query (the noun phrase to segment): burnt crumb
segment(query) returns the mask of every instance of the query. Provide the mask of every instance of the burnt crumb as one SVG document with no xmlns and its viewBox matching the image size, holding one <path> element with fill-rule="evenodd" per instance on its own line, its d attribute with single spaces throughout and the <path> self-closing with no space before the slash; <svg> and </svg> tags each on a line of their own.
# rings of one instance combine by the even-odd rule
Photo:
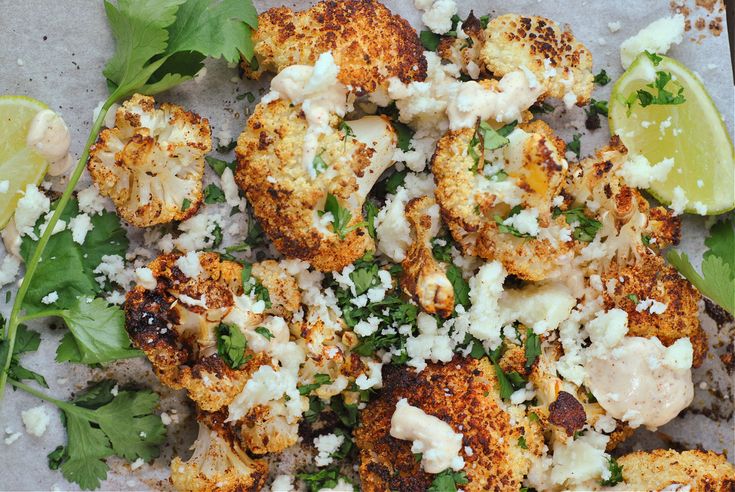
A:
<svg viewBox="0 0 735 492">
<path fill-rule="evenodd" d="M 726 353 L 720 355 L 720 359 L 727 370 L 728 374 L 732 374 L 733 370 L 735 367 L 735 344 L 731 341 L 726 348 Z"/>
<path fill-rule="evenodd" d="M 708 316 L 713 319 L 719 328 L 726 324 L 732 323 L 735 320 L 731 314 L 730 314 L 721 307 L 713 302 L 707 298 L 705 298 L 705 311 Z"/>
<path fill-rule="evenodd" d="M 574 432 L 583 428 L 586 422 L 586 414 L 582 405 L 574 396 L 569 393 L 564 391 L 560 391 L 555 401 L 549 405 L 549 421 L 554 424 L 564 428 L 568 436 L 572 436 Z"/>
<path fill-rule="evenodd" d="M 600 116 L 597 112 L 589 111 L 587 113 L 587 117 L 585 121 L 585 125 L 586 129 L 593 131 L 599 129 L 601 126 Z"/>
</svg>

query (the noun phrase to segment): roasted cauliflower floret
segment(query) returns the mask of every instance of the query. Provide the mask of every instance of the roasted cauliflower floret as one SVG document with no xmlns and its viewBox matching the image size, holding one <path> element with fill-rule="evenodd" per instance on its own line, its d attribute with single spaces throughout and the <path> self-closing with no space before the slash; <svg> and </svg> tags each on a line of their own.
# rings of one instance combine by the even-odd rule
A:
<svg viewBox="0 0 735 492">
<path fill-rule="evenodd" d="M 204 171 L 204 155 L 211 150 L 211 134 L 209 121 L 174 104 L 162 103 L 159 110 L 154 108 L 154 98 L 135 94 L 116 111 L 115 127 L 104 129 L 91 149 L 87 167 L 101 194 L 112 199 L 120 216 L 131 225 L 143 227 L 183 220 L 195 214 L 202 201 L 202 179 Z"/>
<path fill-rule="evenodd" d="M 507 137 L 508 143 L 500 148 L 483 151 L 482 139 L 478 138 L 481 128 L 450 131 L 439 140 L 432 161 L 432 168 L 437 186 L 436 199 L 442 210 L 442 216 L 454 238 L 465 252 L 487 259 L 498 259 L 508 272 L 526 280 L 541 280 L 548 277 L 558 266 L 557 259 L 571 249 L 571 238 L 561 236 L 568 227 L 562 216 L 552 217 L 553 202 L 563 185 L 567 170 L 563 144 L 543 122 L 535 122 L 512 131 Z"/>
<path fill-rule="evenodd" d="M 455 358 L 452 362 L 442 365 L 430 364 L 419 373 L 405 367 L 392 366 L 384 370 L 384 384 L 380 395 L 369 403 L 360 415 L 361 426 L 355 430 L 355 440 L 360 452 L 361 463 L 359 471 L 363 490 L 370 491 L 399 490 L 427 490 L 435 476 L 424 472 L 411 451 L 411 441 L 396 439 L 390 435 L 391 419 L 399 399 L 406 398 L 409 404 L 446 422 L 454 431 L 462 434 L 464 467 L 469 483 L 461 487 L 467 491 L 518 490 L 534 456 L 541 454 L 544 444 L 538 425 L 528 421 L 521 410 L 501 404 L 493 367 L 487 359 L 480 360 Z M 523 449 L 518 443 L 522 435 L 528 449 Z M 513 412 L 512 418 L 503 408 Z M 471 454 L 466 452 L 467 446 L 472 450 Z"/>
<path fill-rule="evenodd" d="M 428 209 L 439 208 L 432 197 L 424 196 L 410 200 L 405 207 L 405 214 L 412 231 L 412 242 L 406 252 L 406 257 L 401 264 L 404 271 L 400 280 L 402 289 L 417 302 L 426 313 L 437 314 L 445 318 L 450 316 L 454 309 L 454 289 L 446 274 L 446 265 L 442 265 L 433 257 L 431 241 L 438 231 L 438 209 L 433 215 L 437 218 L 433 221 Z"/>
<path fill-rule="evenodd" d="M 602 292 L 606 309 L 619 308 L 627 311 L 628 323 L 628 336 L 657 337 L 665 346 L 669 346 L 681 338 L 689 337 L 693 348 L 693 367 L 700 367 L 708 350 L 706 334 L 700 325 L 698 303 L 702 297 L 697 290 L 660 256 L 649 252 L 634 264 L 611 269 L 602 275 L 604 285 L 610 283 L 615 288 Z"/>
<path fill-rule="evenodd" d="M 487 70 L 497 77 L 524 68 L 533 73 L 538 82 L 544 86 L 546 95 L 564 100 L 569 105 L 576 103 L 579 107 L 587 103 L 593 90 L 592 57 L 590 52 L 582 43 L 578 41 L 567 27 L 563 28 L 553 21 L 539 16 L 522 16 L 515 14 L 505 14 L 490 20 L 485 31 L 485 41 L 481 49 L 481 58 Z"/>
<path fill-rule="evenodd" d="M 294 279 L 282 272 L 274 272 L 275 261 L 252 266 L 251 278 L 247 282 L 251 292 L 244 292 L 243 268 L 238 262 L 222 261 L 216 253 L 191 254 L 184 256 L 174 254 L 162 255 L 149 265 L 153 285 L 139 285 L 129 292 L 125 304 L 126 328 L 134 344 L 145 352 L 160 380 L 173 389 L 187 388 L 189 395 L 204 411 L 215 411 L 231 402 L 240 392 L 255 370 L 270 360 L 263 351 L 269 348 L 270 341 L 254 330 L 263 325 L 270 330 L 274 340 L 288 339 L 288 326 L 276 313 L 288 315 L 300 307 L 300 293 Z M 243 354 L 238 355 L 240 366 L 235 369 L 219 355 L 218 343 L 223 323 L 231 330 L 238 328 L 247 341 Z M 200 270 L 194 277 L 187 276 L 182 269 L 191 274 L 191 268 Z M 266 282 L 274 292 L 272 299 L 267 293 Z M 198 262 L 191 264 L 194 258 L 198 258 Z"/>
<path fill-rule="evenodd" d="M 368 193 L 384 170 L 391 165 L 397 135 L 385 117 L 368 116 L 356 121 L 345 122 L 350 128 L 337 129 L 340 119 L 334 114 L 329 117 L 328 130 L 315 136 L 315 155 L 304 165 L 305 147 L 304 139 L 311 130 L 300 105 L 294 105 L 283 99 L 276 99 L 257 106 L 238 142 L 236 150 L 239 164 L 236 175 L 237 183 L 244 191 L 260 224 L 282 254 L 308 261 L 316 268 L 323 271 L 337 271 L 361 257 L 365 251 L 375 248 L 362 219 L 362 205 Z M 311 168 L 312 162 L 319 164 Z"/>
<path fill-rule="evenodd" d="M 242 66 L 247 77 L 257 79 L 266 71 L 279 72 L 285 67 L 293 65 L 313 65 L 321 53 L 331 52 L 340 68 L 339 79 L 343 84 L 352 86 L 360 93 L 373 92 L 392 77 L 398 77 L 402 82 L 421 81 L 426 77 L 426 61 L 423 56 L 423 49 L 415 31 L 408 22 L 375 0 L 346 0 L 341 2 L 323 1 L 304 11 L 295 12 L 286 7 L 272 8 L 261 14 L 258 20 L 258 28 L 253 34 L 255 62 L 243 61 Z"/>
<path fill-rule="evenodd" d="M 199 422 L 199 435 L 191 448 L 194 452 L 186 462 L 177 456 L 171 461 L 171 481 L 175 489 L 180 492 L 221 491 L 236 492 L 259 491 L 268 479 L 268 465 L 266 461 L 253 459 L 243 450 L 226 429 L 214 430 Z"/>
<path fill-rule="evenodd" d="M 673 490 L 688 490 L 692 492 L 730 492 L 735 490 L 735 467 L 723 456 L 710 451 L 693 450 L 680 452 L 672 450 L 659 449 L 651 451 L 637 451 L 618 458 L 618 464 L 622 466 L 622 474 L 624 481 L 617 489 L 622 490 L 654 491 Z"/>
</svg>

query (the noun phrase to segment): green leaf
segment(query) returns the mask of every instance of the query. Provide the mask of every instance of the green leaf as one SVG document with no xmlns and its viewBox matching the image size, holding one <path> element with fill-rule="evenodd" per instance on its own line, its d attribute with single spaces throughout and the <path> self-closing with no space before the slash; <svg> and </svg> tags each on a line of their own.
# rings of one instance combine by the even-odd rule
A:
<svg viewBox="0 0 735 492">
<path fill-rule="evenodd" d="M 359 416 L 358 403 L 350 404 L 345 404 L 343 396 L 338 395 L 331 398 L 330 403 L 330 407 L 338 417 L 342 425 L 351 428 L 355 427 L 358 423 Z"/>
<path fill-rule="evenodd" d="M 268 340 L 270 340 L 275 337 L 274 336 L 270 330 L 264 326 L 260 326 L 254 329 L 254 331 L 264 337 Z"/>
<path fill-rule="evenodd" d="M 340 206 L 340 205 L 336 197 L 330 193 L 328 193 L 325 202 L 324 209 L 318 212 L 320 216 L 322 216 L 327 213 L 332 213 L 332 227 L 334 232 L 342 240 L 351 232 L 354 230 L 367 225 L 365 221 L 362 221 L 352 225 L 349 225 L 352 219 L 352 214 L 347 208 Z"/>
<path fill-rule="evenodd" d="M 329 167 L 322 157 L 322 153 L 318 153 L 314 158 L 312 162 L 312 167 L 316 175 L 320 175 L 323 172 Z"/>
<path fill-rule="evenodd" d="M 671 73 L 657 70 L 655 82 L 646 85 L 656 91 L 655 95 L 645 89 L 638 89 L 635 94 L 641 107 L 646 107 L 650 105 L 679 105 L 687 101 L 683 93 L 683 88 L 677 81 L 672 81 L 672 77 Z M 675 94 L 666 88 L 670 81 L 678 90 Z"/>
<path fill-rule="evenodd" d="M 169 37 L 167 52 L 197 52 L 208 57 L 217 58 L 221 57 L 230 62 L 239 62 L 241 54 L 249 61 L 253 56 L 253 49 L 251 39 L 251 31 L 257 28 L 257 12 L 250 1 L 234 0 L 223 0 L 219 2 L 208 0 L 188 0 L 180 6 L 174 23 L 168 27 Z"/>
<path fill-rule="evenodd" d="M 531 106 L 529 109 L 533 115 L 538 116 L 536 115 L 551 113 L 555 110 L 554 106 L 546 102 L 538 102 Z"/>
<path fill-rule="evenodd" d="M 462 305 L 467 310 L 470 306 L 470 301 L 469 296 L 470 288 L 468 283 L 463 277 L 461 269 L 451 263 L 447 268 L 446 273 L 448 279 L 453 286 L 455 306 L 458 305 Z"/>
<path fill-rule="evenodd" d="M 440 35 L 428 30 L 422 30 L 419 35 L 419 38 L 423 47 L 428 51 L 436 51 L 441 40 L 441 36 Z"/>
<path fill-rule="evenodd" d="M 609 478 L 605 480 L 600 481 L 600 484 L 604 486 L 614 486 L 624 481 L 623 474 L 623 466 L 619 465 L 617 461 L 613 456 L 608 459 L 608 468 L 611 474 Z"/>
<path fill-rule="evenodd" d="M 313 390 L 317 389 L 323 385 L 327 384 L 331 384 L 331 379 L 329 374 L 323 374 L 319 373 L 321 374 L 317 374 L 313 377 L 314 383 L 304 385 L 298 387 L 299 393 L 302 395 L 307 395 L 313 391 Z"/>
<path fill-rule="evenodd" d="M 663 59 L 663 58 L 654 52 L 649 52 L 648 50 L 644 50 L 645 55 L 646 55 L 653 64 L 654 66 L 658 66 Z"/>
<path fill-rule="evenodd" d="M 514 225 L 504 224 L 504 221 L 513 216 L 519 213 L 522 209 L 519 204 L 511 209 L 507 217 L 503 219 L 501 216 L 497 215 L 494 216 L 494 220 L 498 227 L 499 232 L 512 235 L 516 237 L 523 238 L 528 238 L 533 237 L 529 234 L 520 232 Z"/>
<path fill-rule="evenodd" d="M 54 307 L 69 308 L 75 305 L 80 296 L 93 297 L 102 290 L 95 279 L 94 269 L 100 264 L 103 255 L 125 255 L 128 247 L 128 239 L 116 214 L 107 212 L 91 217 L 93 228 L 86 236 L 82 246 L 73 241 L 71 231 L 65 230 L 51 236 L 40 260 L 22 306 L 27 313 L 32 313 L 48 310 L 49 306 L 40 300 L 51 292 L 57 292 L 59 299 L 54 303 Z M 37 243 L 28 236 L 23 236 L 21 244 L 20 253 L 26 263 L 30 261 Z M 76 201 L 70 200 L 61 216 L 61 220 L 68 221 L 79 213 Z M 35 230 L 37 234 L 43 221 L 42 217 L 36 224 Z"/>
<path fill-rule="evenodd" d="M 581 155 L 581 139 L 580 141 L 581 134 L 575 133 L 571 141 L 567 143 L 567 150 L 568 150 L 575 154 L 578 159 Z"/>
<path fill-rule="evenodd" d="M 730 272 L 735 273 L 735 222 L 732 218 L 729 220 L 724 220 L 716 223 L 710 228 L 709 235 L 704 241 L 708 249 L 704 254 L 705 259 L 713 256 L 721 258 L 724 263 L 730 266 Z"/>
<path fill-rule="evenodd" d="M 610 78 L 604 69 L 602 69 L 599 73 L 594 76 L 594 83 L 598 85 L 603 86 L 607 85 L 611 80 Z"/>
<path fill-rule="evenodd" d="M 518 446 L 523 449 L 528 449 L 528 448 L 525 437 L 523 435 L 519 437 L 517 441 L 518 442 Z"/>
<path fill-rule="evenodd" d="M 17 329 L 15 342 L 8 372 L 8 376 L 16 381 L 31 380 L 35 381 L 40 385 L 47 388 L 48 386 L 43 376 L 20 365 L 20 356 L 25 353 L 35 352 L 38 348 L 40 344 L 40 337 L 39 333 L 29 329 L 24 324 L 20 324 Z M 0 364 L 4 364 L 8 356 L 8 349 L 9 345 L 7 340 L 0 339 Z M 4 318 L 0 314 L 0 326 L 4 326 L 5 322 Z"/>
<path fill-rule="evenodd" d="M 465 471 L 454 471 L 450 469 L 447 469 L 436 475 L 426 492 L 457 492 L 457 485 L 464 485 L 468 483 L 467 477 Z"/>
<path fill-rule="evenodd" d="M 452 263 L 452 258 L 451 251 L 452 245 L 451 240 L 447 237 L 436 237 L 438 238 L 433 238 L 431 242 L 432 246 L 432 254 L 436 260 L 447 263 Z"/>
<path fill-rule="evenodd" d="M 553 209 L 552 217 L 555 218 L 563 214 L 568 225 L 572 225 L 575 227 L 572 234 L 573 238 L 578 241 L 589 242 L 593 241 L 602 225 L 601 222 L 586 216 L 583 207 L 578 207 L 563 211 L 558 208 Z"/>
<path fill-rule="evenodd" d="M 225 194 L 224 194 L 223 190 L 214 184 L 210 184 L 205 187 L 204 192 L 204 202 L 207 204 L 211 204 L 222 203 L 226 202 Z"/>
<path fill-rule="evenodd" d="M 356 263 L 356 269 L 349 275 L 355 286 L 356 295 L 358 296 L 368 291 L 370 288 L 379 284 L 380 280 L 378 276 L 379 268 L 377 263 L 369 263 L 361 261 Z"/>
<path fill-rule="evenodd" d="M 49 467 L 53 469 L 59 468 L 66 479 L 79 485 L 84 489 L 96 489 L 107 476 L 108 467 L 104 459 L 115 454 L 130 461 L 140 458 L 147 461 L 158 456 L 160 444 L 166 439 L 166 431 L 159 416 L 152 414 L 158 402 L 158 395 L 150 391 L 120 391 L 113 396 L 112 388 L 117 384 L 109 379 L 93 385 L 71 402 L 61 402 L 36 394 L 62 409 L 62 420 L 67 430 L 67 445 L 58 447 L 48 455 Z"/>
<path fill-rule="evenodd" d="M 208 156 L 204 158 L 209 165 L 218 176 L 222 176 L 225 169 L 229 169 L 234 172 L 237 166 L 237 161 L 228 162 L 223 160 Z"/>
<path fill-rule="evenodd" d="M 319 397 L 315 396 L 311 396 L 309 399 L 309 406 L 308 410 L 304 414 L 304 419 L 309 423 L 314 423 L 318 418 L 325 406 L 323 401 Z"/>
<path fill-rule="evenodd" d="M 536 360 L 541 354 L 541 341 L 539 336 L 534 333 L 533 329 L 527 328 L 527 334 L 525 344 L 525 359 L 526 357 L 525 368 L 530 369 Z"/>
<path fill-rule="evenodd" d="M 110 362 L 114 360 L 142 356 L 141 352 L 132 348 L 130 340 L 124 328 L 124 313 L 119 307 L 110 305 L 104 300 L 98 298 L 91 301 L 81 297 L 70 309 L 60 311 L 59 315 L 63 318 L 70 332 L 65 335 L 57 351 L 56 358 L 58 362 L 74 362 L 88 364 L 98 364 Z"/>
<path fill-rule="evenodd" d="M 329 489 L 335 487 L 341 478 L 344 481 L 351 483 L 349 479 L 339 474 L 339 468 L 335 467 L 331 467 L 312 472 L 303 472 L 296 474 L 297 478 L 305 482 L 309 492 L 317 492 L 323 489 Z"/>
<path fill-rule="evenodd" d="M 378 213 L 378 209 L 376 205 L 371 200 L 367 200 L 364 205 L 368 232 L 372 239 L 376 239 L 375 219 Z"/>
<path fill-rule="evenodd" d="M 181 210 L 184 211 L 185 211 L 189 209 L 191 205 L 191 200 L 190 200 L 187 198 L 186 198 L 182 201 Z"/>
<path fill-rule="evenodd" d="M 386 193 L 390 194 L 394 194 L 397 192 L 398 188 L 404 186 L 407 171 L 396 171 L 388 177 L 385 181 L 385 185 Z"/>
<path fill-rule="evenodd" d="M 504 400 L 508 400 L 515 391 L 525 386 L 527 381 L 516 370 L 509 373 L 505 373 L 496 361 L 493 358 L 493 363 L 500 396 Z"/>
<path fill-rule="evenodd" d="M 223 323 L 218 326 L 217 331 L 218 336 L 217 341 L 217 350 L 220 357 L 233 369 L 238 369 L 253 357 L 245 354 L 248 347 L 247 339 L 238 326 L 230 324 Z"/>
</svg>

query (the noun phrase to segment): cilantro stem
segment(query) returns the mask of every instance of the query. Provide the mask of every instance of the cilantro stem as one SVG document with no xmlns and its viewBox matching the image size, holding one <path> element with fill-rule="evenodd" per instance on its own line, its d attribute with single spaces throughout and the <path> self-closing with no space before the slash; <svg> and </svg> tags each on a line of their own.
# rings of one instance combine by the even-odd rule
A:
<svg viewBox="0 0 735 492">
<path fill-rule="evenodd" d="M 18 318 L 18 322 L 21 323 L 31 321 L 37 319 L 49 317 L 62 317 L 62 311 L 55 309 L 53 310 L 49 310 L 37 312 L 30 314 L 25 315 Z"/>
<path fill-rule="evenodd" d="M 78 407 L 68 402 L 56 399 L 30 386 L 12 379 L 7 379 L 9 384 L 30 394 L 40 399 L 50 403 L 65 411 L 77 412 L 79 410 L 87 410 Z"/>
<path fill-rule="evenodd" d="M 7 343 L 7 356 L 0 371 L 0 401 L 2 401 L 7 378 L 19 323 L 23 320 L 20 314 L 23 301 L 27 292 L 41 257 L 53 232 L 54 228 L 71 197 L 75 187 L 85 168 L 91 147 L 94 143 L 103 124 L 106 115 L 115 100 L 112 96 L 106 100 L 92 126 L 84 149 L 53 214 L 33 253 L 31 259 L 27 262 L 25 275 L 16 296 L 8 322 L 6 335 Z M 13 382 L 14 386 L 26 390 L 21 383 Z M 35 319 L 35 315 L 29 319 Z"/>
</svg>

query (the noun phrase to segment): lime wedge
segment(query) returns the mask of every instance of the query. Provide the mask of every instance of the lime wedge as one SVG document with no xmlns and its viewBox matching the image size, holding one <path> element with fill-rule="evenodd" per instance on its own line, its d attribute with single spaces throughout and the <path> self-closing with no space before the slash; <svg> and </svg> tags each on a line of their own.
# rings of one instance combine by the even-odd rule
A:
<svg viewBox="0 0 735 492">
<path fill-rule="evenodd" d="M 24 96 L 0 96 L 0 191 L 5 189 L 7 180 L 7 191 L 0 193 L 0 229 L 2 229 L 13 216 L 17 202 L 28 184 L 39 184 L 45 175 L 47 164 L 46 159 L 38 153 L 26 145 L 26 137 L 34 116 L 40 111 L 48 108 L 44 103 Z"/>
<path fill-rule="evenodd" d="M 670 204 L 675 197 L 675 189 L 680 186 L 685 192 L 688 204 L 684 211 L 697 214 L 693 204 L 699 201 L 707 207 L 706 214 L 712 215 L 735 209 L 735 151 L 723 119 L 700 79 L 682 64 L 674 59 L 663 56 L 656 66 L 645 53 L 638 56 L 628 69 L 614 85 L 609 104 L 609 118 L 611 133 L 619 135 L 631 154 L 642 154 L 653 165 L 667 158 L 674 158 L 674 166 L 664 181 L 654 182 L 648 191 L 663 204 Z M 679 83 L 686 101 L 681 104 L 653 104 L 643 107 L 637 99 L 628 107 L 625 102 L 641 88 L 655 96 L 659 94 L 657 89 L 646 86 L 654 81 L 657 72 L 666 72 L 671 74 L 673 80 L 664 87 L 676 96 Z"/>
</svg>

